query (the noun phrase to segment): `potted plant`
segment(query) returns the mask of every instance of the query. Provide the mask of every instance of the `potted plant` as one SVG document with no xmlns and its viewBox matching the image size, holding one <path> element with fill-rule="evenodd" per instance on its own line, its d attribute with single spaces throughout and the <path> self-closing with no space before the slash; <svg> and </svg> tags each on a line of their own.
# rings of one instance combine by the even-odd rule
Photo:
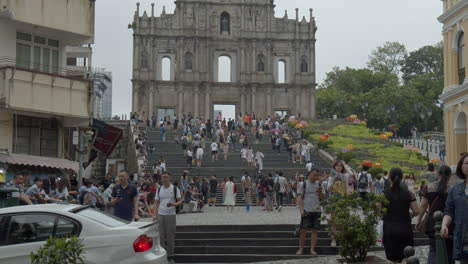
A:
<svg viewBox="0 0 468 264">
<path fill-rule="evenodd" d="M 80 240 L 75 236 L 60 238 L 51 236 L 46 242 L 44 246 L 39 248 L 36 252 L 31 252 L 30 255 L 31 264 L 41 264 L 45 263 L 50 264 L 84 264 L 84 246 Z"/>
<path fill-rule="evenodd" d="M 339 247 L 339 255 L 344 258 L 336 263 L 388 263 L 383 260 L 367 256 L 370 248 L 375 245 L 377 238 L 377 233 L 376 226 L 379 220 L 384 215 L 385 211 L 382 206 L 388 202 L 383 194 L 376 195 L 368 193 L 368 197 L 367 201 L 360 198 L 358 193 L 354 193 L 349 195 L 340 197 L 333 196 L 321 203 L 324 208 L 326 213 L 330 214 L 329 217 L 324 217 L 327 221 L 327 229 L 331 234 L 332 238 L 336 240 Z M 335 232 L 332 232 L 332 225 L 334 228 Z"/>
</svg>

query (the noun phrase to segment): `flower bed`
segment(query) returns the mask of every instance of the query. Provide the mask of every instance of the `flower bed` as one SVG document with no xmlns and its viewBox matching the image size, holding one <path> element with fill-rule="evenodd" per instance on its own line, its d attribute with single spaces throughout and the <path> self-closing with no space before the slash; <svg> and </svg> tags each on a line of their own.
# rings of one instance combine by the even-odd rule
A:
<svg viewBox="0 0 468 264">
<path fill-rule="evenodd" d="M 393 167 L 400 167 L 406 173 L 418 173 L 423 170 L 427 160 L 423 155 L 413 150 L 407 150 L 391 141 L 388 140 L 390 133 L 387 134 L 372 130 L 368 128 L 364 124 L 343 120 L 316 120 L 305 128 L 305 136 L 320 147 L 325 149 L 333 155 L 344 159 L 351 167 L 356 168 L 364 160 L 368 160 L 379 164 L 383 170 L 389 170 Z M 325 134 L 329 135 L 325 142 L 321 139 Z"/>
</svg>

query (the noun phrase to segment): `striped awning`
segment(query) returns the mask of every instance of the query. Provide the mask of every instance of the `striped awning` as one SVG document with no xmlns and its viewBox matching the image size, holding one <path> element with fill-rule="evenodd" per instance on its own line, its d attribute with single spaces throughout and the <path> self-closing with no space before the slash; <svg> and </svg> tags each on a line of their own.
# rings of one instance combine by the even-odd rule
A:
<svg viewBox="0 0 468 264">
<path fill-rule="evenodd" d="M 72 171 L 78 172 L 79 168 L 79 163 L 77 162 L 64 159 L 55 158 L 38 156 L 19 154 L 0 154 L 0 163 L 3 163 L 19 165 L 34 166 L 52 168 L 74 170 Z"/>
</svg>

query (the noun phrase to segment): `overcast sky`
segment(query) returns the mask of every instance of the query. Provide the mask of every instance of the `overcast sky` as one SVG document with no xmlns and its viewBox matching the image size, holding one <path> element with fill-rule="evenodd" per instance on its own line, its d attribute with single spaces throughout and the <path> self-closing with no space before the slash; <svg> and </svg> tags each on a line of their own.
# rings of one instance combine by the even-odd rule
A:
<svg viewBox="0 0 468 264">
<path fill-rule="evenodd" d="M 370 52 L 378 46 L 387 41 L 399 41 L 405 44 L 409 51 L 413 50 L 426 45 L 432 45 L 442 40 L 441 30 L 442 26 L 436 19 L 442 12 L 442 1 L 437 0 L 289 0 L 276 0 L 276 9 L 275 16 L 282 17 L 286 8 L 290 19 L 295 17 L 295 8 L 299 8 L 300 17 L 305 16 L 309 18 L 309 8 L 313 8 L 318 29 L 316 37 L 317 41 L 316 53 L 317 63 L 317 82 L 322 83 L 326 73 L 336 66 L 343 67 L 365 67 Z M 132 31 L 127 28 L 128 24 L 132 22 L 134 12 L 136 8 L 136 0 L 97 0 L 96 5 L 96 22 L 95 44 L 93 50 L 93 66 L 104 67 L 113 73 L 113 114 L 129 113 L 131 109 L 131 85 L 132 53 Z M 145 9 L 150 14 L 151 3 L 155 1 L 155 13 L 158 17 L 165 5 L 167 13 L 172 13 L 175 7 L 174 0 L 140 0 L 141 15 Z"/>
</svg>

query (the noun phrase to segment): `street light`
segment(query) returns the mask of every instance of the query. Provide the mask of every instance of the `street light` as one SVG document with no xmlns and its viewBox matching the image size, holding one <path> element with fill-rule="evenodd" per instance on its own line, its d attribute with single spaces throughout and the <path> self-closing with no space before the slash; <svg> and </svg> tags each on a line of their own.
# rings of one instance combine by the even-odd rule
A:
<svg viewBox="0 0 468 264">
<path fill-rule="evenodd" d="M 340 98 L 336 100 L 337 110 L 337 112 L 339 112 L 339 110 L 344 103 L 344 99 L 342 98 Z M 340 115 L 337 113 L 336 113 L 338 117 Z"/>
<path fill-rule="evenodd" d="M 367 100 L 366 100 L 362 102 L 361 107 L 362 108 L 364 117 L 366 116 L 367 109 L 369 105 Z"/>
</svg>

